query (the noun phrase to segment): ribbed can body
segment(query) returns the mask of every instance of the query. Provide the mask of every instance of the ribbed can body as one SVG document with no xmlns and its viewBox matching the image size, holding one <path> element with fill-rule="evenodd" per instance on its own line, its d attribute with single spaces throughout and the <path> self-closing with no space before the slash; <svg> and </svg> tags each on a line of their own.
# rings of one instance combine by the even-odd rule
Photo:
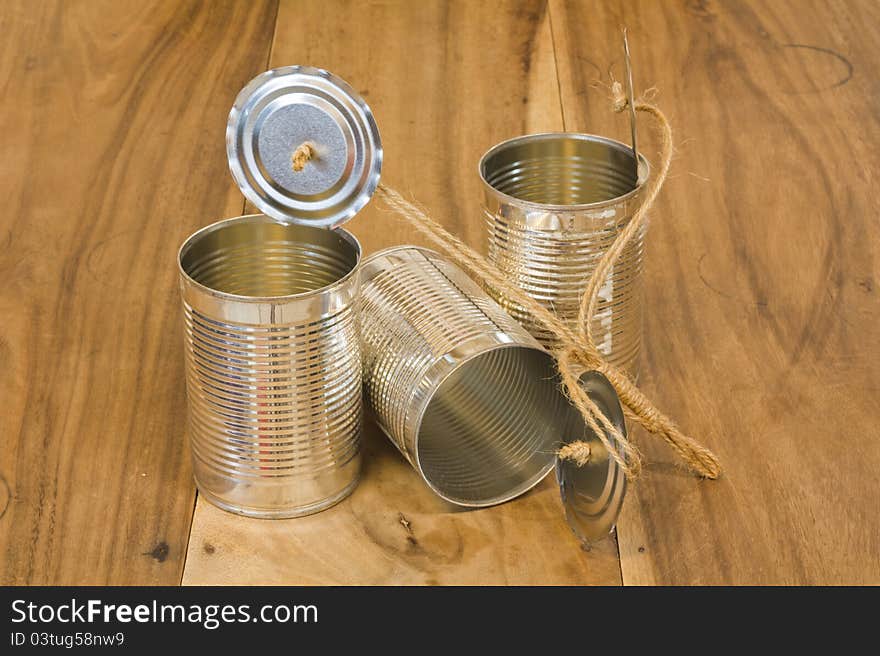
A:
<svg viewBox="0 0 880 656">
<path fill-rule="evenodd" d="M 359 476 L 362 411 L 361 361 L 356 318 L 359 278 L 360 246 L 346 231 L 282 224 L 260 215 L 225 220 L 197 232 L 184 243 L 179 258 L 183 308 L 190 439 L 195 479 L 201 494 L 221 508 L 255 517 L 293 517 L 323 510 L 351 492 Z"/>
<path fill-rule="evenodd" d="M 481 160 L 480 171 L 484 184 L 484 215 L 487 225 L 489 259 L 522 290 L 574 326 L 578 316 L 581 298 L 597 264 L 641 204 L 641 191 L 650 173 L 647 163 L 641 156 L 637 173 L 632 150 L 619 142 L 590 135 L 562 133 L 523 136 L 495 146 Z M 599 350 L 612 362 L 636 377 L 638 371 L 643 317 L 642 300 L 642 274 L 646 231 L 643 227 L 621 256 L 600 289 L 598 307 L 592 321 L 592 333 Z M 518 304 L 491 287 L 488 292 L 544 345 L 551 349 L 556 346 L 555 339 Z"/>
<path fill-rule="evenodd" d="M 553 360 L 543 347 L 462 271 L 433 251 L 406 246 L 380 252 L 363 261 L 361 331 L 364 360 L 365 401 L 383 430 L 434 491 L 449 501 L 463 506 L 484 506 L 506 501 L 530 489 L 552 468 L 561 435 L 583 430 L 560 389 Z"/>
</svg>

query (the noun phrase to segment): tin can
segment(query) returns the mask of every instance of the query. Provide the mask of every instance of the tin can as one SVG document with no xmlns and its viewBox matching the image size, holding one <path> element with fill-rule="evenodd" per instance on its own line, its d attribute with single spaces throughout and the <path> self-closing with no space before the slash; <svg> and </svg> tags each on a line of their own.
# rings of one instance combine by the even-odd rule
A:
<svg viewBox="0 0 880 656">
<path fill-rule="evenodd" d="M 339 227 L 365 205 L 378 183 L 382 154 L 377 128 L 369 109 L 345 82 L 321 69 L 295 66 L 264 72 L 242 89 L 230 113 L 226 136 L 230 172 L 245 196 L 265 214 L 232 218 L 201 229 L 186 240 L 179 251 L 178 262 L 183 309 L 190 438 L 194 475 L 200 494 L 223 509 L 254 517 L 292 517 L 320 511 L 345 497 L 356 486 L 361 464 L 362 374 L 357 318 L 361 248 L 354 236 Z"/>
<path fill-rule="evenodd" d="M 362 415 L 361 364 L 356 321 L 360 245 L 349 232 L 277 222 L 261 214 L 220 221 L 197 232 L 182 245 L 179 257 L 181 294 L 184 308 L 186 371 L 194 474 L 201 494 L 218 506 L 245 515 L 264 517 L 290 517 L 319 511 L 346 496 L 356 484 L 360 468 L 360 442 Z"/>
<path fill-rule="evenodd" d="M 524 135 L 498 144 L 485 154 L 478 165 L 484 191 L 483 209 L 488 229 L 488 258 L 527 294 L 572 324 L 576 323 L 581 297 L 599 260 L 641 205 L 642 193 L 650 171 L 647 161 L 640 154 L 637 167 L 632 149 L 623 143 L 593 135 L 566 133 Z M 642 271 L 646 229 L 642 229 L 627 247 L 600 289 L 598 306 L 591 325 L 597 348 L 609 361 L 637 377 L 642 334 Z M 544 345 L 551 349 L 556 346 L 555 338 L 516 303 L 491 287 L 488 292 Z"/>
<path fill-rule="evenodd" d="M 563 437 L 583 434 L 583 423 L 562 392 L 552 356 L 461 270 L 433 251 L 406 245 L 381 251 L 363 260 L 361 326 L 366 404 L 385 433 L 434 491 L 449 502 L 464 506 L 486 506 L 510 500 L 535 486 L 554 466 L 556 452 Z"/>
</svg>

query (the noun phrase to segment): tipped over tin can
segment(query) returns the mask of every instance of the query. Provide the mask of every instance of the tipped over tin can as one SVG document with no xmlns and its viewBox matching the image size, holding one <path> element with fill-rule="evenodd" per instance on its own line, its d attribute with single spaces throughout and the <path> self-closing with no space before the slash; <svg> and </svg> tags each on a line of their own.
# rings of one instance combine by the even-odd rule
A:
<svg viewBox="0 0 880 656">
<path fill-rule="evenodd" d="M 550 133 L 518 137 L 496 145 L 485 154 L 478 165 L 484 189 L 484 213 L 488 229 L 488 258 L 528 295 L 573 325 L 577 320 L 581 298 L 599 260 L 641 205 L 643 191 L 650 171 L 647 161 L 639 154 L 637 167 L 632 147 L 604 137 L 569 133 Z M 599 290 L 599 305 L 592 321 L 592 332 L 598 349 L 608 360 L 635 377 L 638 372 L 642 327 L 642 269 L 646 229 L 642 229 L 626 248 Z M 543 344 L 549 348 L 557 346 L 555 339 L 520 306 L 497 290 L 488 288 L 489 293 Z"/>
<path fill-rule="evenodd" d="M 381 428 L 436 494 L 456 505 L 478 507 L 501 503 L 529 491 L 555 466 L 560 445 L 577 440 L 587 440 L 596 456 L 586 468 L 560 462 L 557 471 L 570 522 L 576 519 L 580 538 L 596 539 L 613 528 L 626 487 L 622 473 L 563 393 L 553 357 L 459 268 L 435 252 L 410 245 L 383 250 L 363 260 L 361 325 L 366 403 Z M 612 421 L 623 430 L 623 417 L 612 386 L 599 374 L 585 372 L 582 381 Z"/>
<path fill-rule="evenodd" d="M 378 252 L 363 262 L 361 327 L 367 403 L 382 429 L 433 490 L 444 499 L 462 506 L 486 506 L 510 500 L 534 486 L 552 469 L 560 437 L 575 428 L 564 408 L 568 404 L 558 388 L 552 357 L 463 272 L 434 252 L 406 245 Z"/>
<path fill-rule="evenodd" d="M 292 517 L 320 511 L 347 496 L 357 483 L 361 464 L 362 372 L 357 323 L 361 248 L 355 237 L 338 226 L 364 206 L 378 183 L 382 154 L 377 128 L 368 107 L 343 81 L 320 69 L 289 67 L 262 73 L 243 89 L 231 111 L 227 131 L 227 148 L 232 174 L 245 196 L 266 214 L 228 219 L 199 230 L 185 241 L 177 256 L 184 313 L 186 377 L 189 406 L 189 432 L 195 478 L 200 494 L 223 509 L 254 517 Z M 296 159 L 307 144 L 309 161 Z"/>
</svg>

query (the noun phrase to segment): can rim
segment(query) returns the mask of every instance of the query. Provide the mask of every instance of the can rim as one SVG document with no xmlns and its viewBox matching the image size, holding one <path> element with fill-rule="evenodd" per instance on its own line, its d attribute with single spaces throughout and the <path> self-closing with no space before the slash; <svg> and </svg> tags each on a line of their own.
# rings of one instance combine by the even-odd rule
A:
<svg viewBox="0 0 880 656">
<path fill-rule="evenodd" d="M 177 265 L 178 271 L 188 284 L 213 297 L 242 302 L 281 302 L 296 300 L 320 294 L 343 284 L 359 273 L 362 262 L 362 247 L 355 235 L 341 227 L 331 229 L 283 221 L 264 214 L 258 213 L 222 219 L 199 229 L 187 237 L 177 251 Z M 343 239 L 355 248 L 356 262 L 349 272 L 333 282 L 316 289 L 287 295 L 271 296 L 256 296 L 235 294 L 214 289 L 197 281 L 183 269 L 182 260 L 186 250 L 199 238 L 232 223 L 270 223 L 289 227 L 291 226 L 338 233 Z"/>
<path fill-rule="evenodd" d="M 491 147 L 479 160 L 477 170 L 485 190 L 505 202 L 540 211 L 553 211 L 557 212 L 595 210 L 602 209 L 631 199 L 641 192 L 650 177 L 651 167 L 649 162 L 642 152 L 638 152 L 638 174 L 635 188 L 625 194 L 601 201 L 577 204 L 557 204 L 541 203 L 518 198 L 497 189 L 487 181 L 484 172 L 484 165 L 488 158 L 511 145 L 555 138 L 569 138 L 584 141 L 598 142 L 631 152 L 632 148 L 620 141 L 603 136 L 586 133 L 563 132 L 546 132 L 522 135 L 505 140 Z"/>
<path fill-rule="evenodd" d="M 493 506 L 508 502 L 521 496 L 539 484 L 556 466 L 557 459 L 555 454 L 550 454 L 547 463 L 541 468 L 537 474 L 516 488 L 508 492 L 489 499 L 478 501 L 465 501 L 451 497 L 440 490 L 434 484 L 426 475 L 422 467 L 419 457 L 419 445 L 422 422 L 429 406 L 430 400 L 419 412 L 416 423 L 417 428 L 413 441 L 413 458 L 416 468 L 422 479 L 439 497 L 448 502 L 461 507 L 476 508 L 481 508 Z M 470 354 L 431 385 L 433 389 L 431 400 L 446 380 L 463 366 L 475 359 L 497 350 L 509 348 L 527 349 L 541 353 L 554 361 L 552 354 L 542 347 L 525 344 L 504 342 L 494 344 Z M 412 247 L 425 251 L 434 252 L 429 249 L 417 247 Z"/>
</svg>

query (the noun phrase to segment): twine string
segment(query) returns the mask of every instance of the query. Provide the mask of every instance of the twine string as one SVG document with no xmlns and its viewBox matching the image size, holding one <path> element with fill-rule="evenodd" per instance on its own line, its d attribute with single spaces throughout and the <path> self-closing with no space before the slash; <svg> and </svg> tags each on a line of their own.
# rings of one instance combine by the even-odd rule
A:
<svg viewBox="0 0 880 656">
<path fill-rule="evenodd" d="M 690 469 L 700 476 L 716 480 L 721 474 L 720 464 L 713 453 L 694 439 L 686 435 L 644 395 L 623 371 L 608 362 L 597 349 L 592 334 L 592 318 L 597 310 L 599 290 L 618 258 L 640 229 L 666 178 L 673 154 L 672 130 L 663 112 L 653 104 L 643 100 L 635 103 L 634 109 L 652 119 L 660 134 L 660 168 L 641 206 L 601 259 L 588 282 L 581 301 L 576 330 L 572 328 L 557 315 L 526 294 L 485 258 L 431 218 L 419 207 L 385 184 L 379 184 L 376 194 L 391 210 L 406 220 L 424 237 L 485 285 L 492 287 L 520 306 L 557 338 L 558 347 L 554 354 L 564 390 L 609 454 L 629 477 L 636 477 L 641 469 L 641 456 L 633 444 L 624 437 L 592 400 L 580 384 L 580 373 L 584 368 L 597 370 L 604 374 L 615 388 L 628 416 L 640 424 L 650 433 L 661 437 Z M 591 460 L 590 443 L 578 440 L 562 447 L 556 455 L 582 466 Z M 615 82 L 612 88 L 614 112 L 624 111 L 628 104 L 620 84 Z"/>
<path fill-rule="evenodd" d="M 291 161 L 292 168 L 294 172 L 299 172 L 303 170 L 308 162 L 316 155 L 315 148 L 310 142 L 306 141 L 299 145 L 292 154 Z"/>
<path fill-rule="evenodd" d="M 561 447 L 555 454 L 561 459 L 570 460 L 580 467 L 584 466 L 591 461 L 592 451 L 591 447 L 588 443 L 581 441 L 575 441 Z"/>
</svg>

